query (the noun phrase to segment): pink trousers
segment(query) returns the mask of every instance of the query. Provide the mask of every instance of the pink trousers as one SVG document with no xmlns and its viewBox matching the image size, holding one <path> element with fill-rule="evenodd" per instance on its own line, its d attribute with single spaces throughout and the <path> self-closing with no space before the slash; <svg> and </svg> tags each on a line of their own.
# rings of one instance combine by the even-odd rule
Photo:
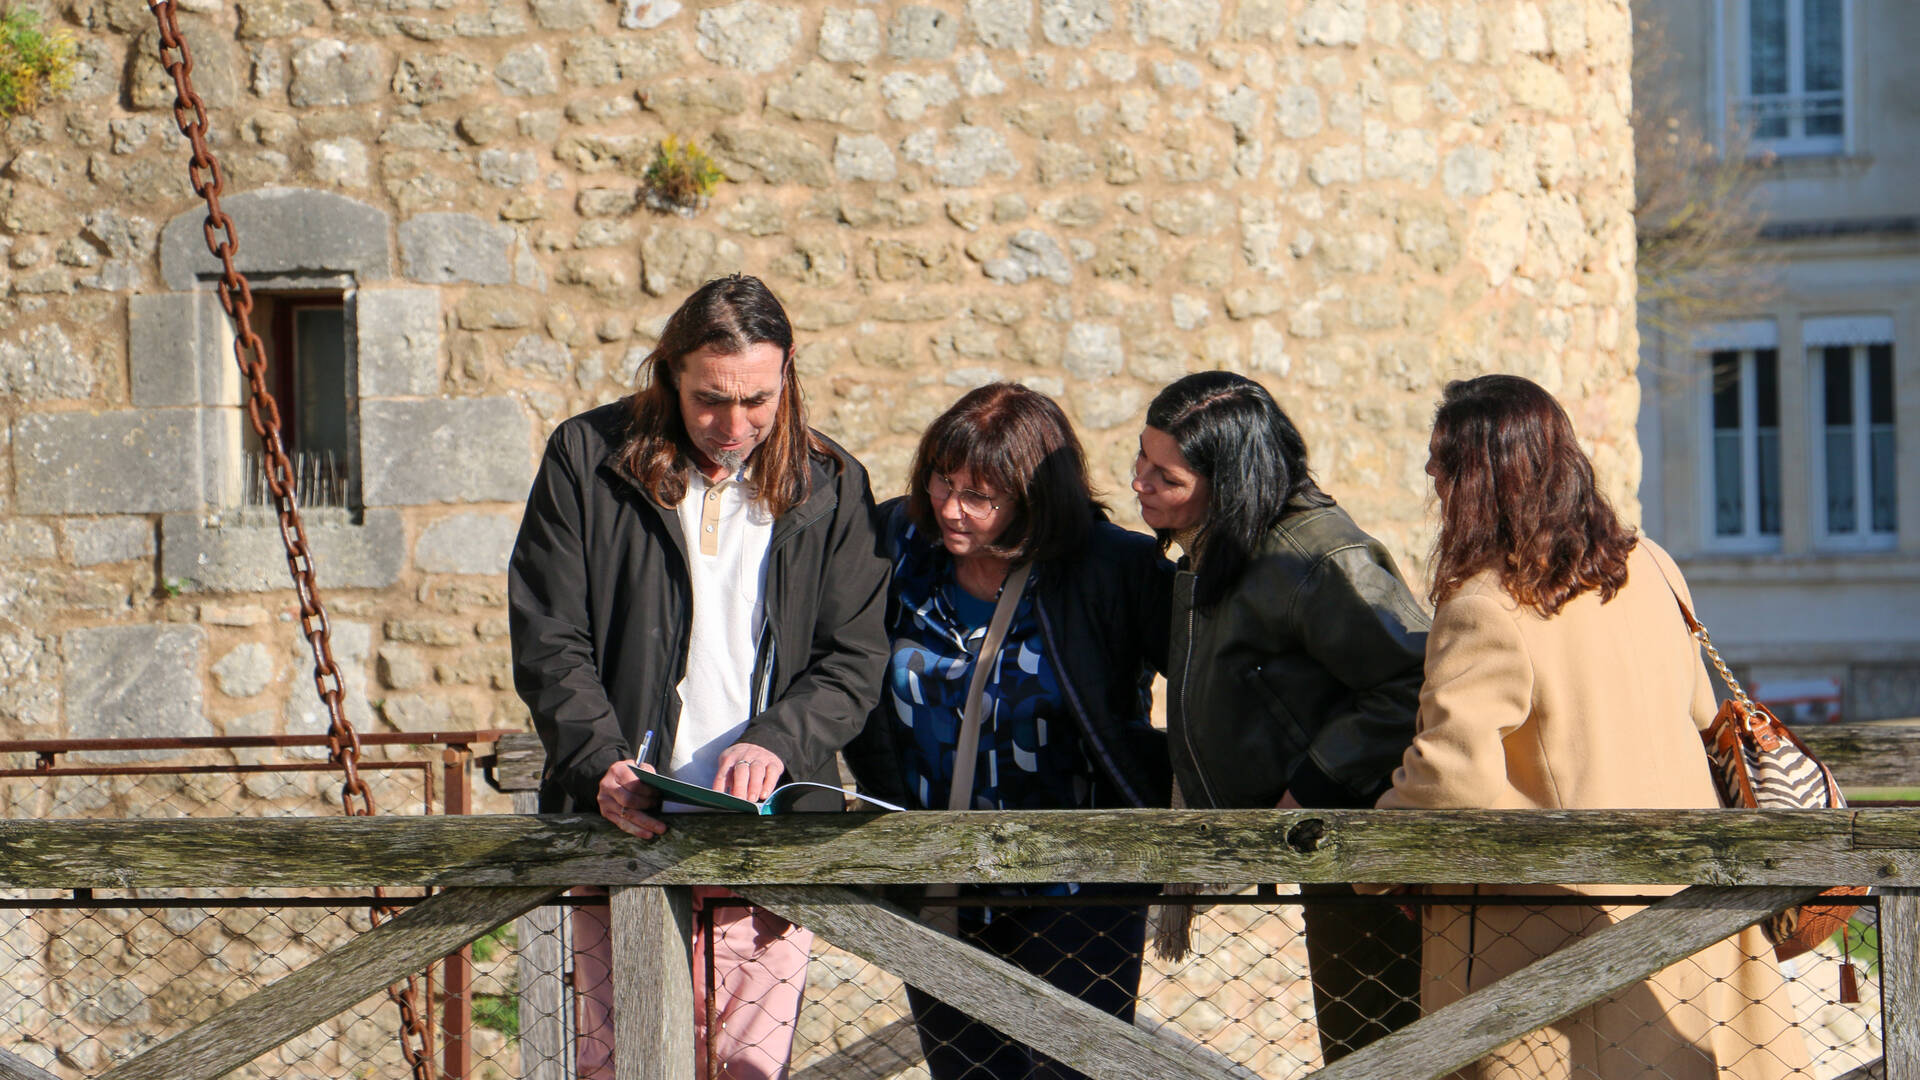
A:
<svg viewBox="0 0 1920 1080">
<path fill-rule="evenodd" d="M 693 891 L 693 966 L 696 1075 L 721 1080 L 786 1080 L 813 934 L 765 910 L 740 903 L 732 892 L 720 887 L 696 886 Z M 613 1080 L 613 999 L 610 919 L 607 907 L 573 908 L 574 984 L 576 995 L 576 1073 L 583 1080 Z M 708 952 L 712 963 L 713 999 L 710 1008 L 707 993 Z M 707 1072 L 709 1045 L 716 1071 Z M 705 931 L 711 921 L 711 941 Z"/>
</svg>

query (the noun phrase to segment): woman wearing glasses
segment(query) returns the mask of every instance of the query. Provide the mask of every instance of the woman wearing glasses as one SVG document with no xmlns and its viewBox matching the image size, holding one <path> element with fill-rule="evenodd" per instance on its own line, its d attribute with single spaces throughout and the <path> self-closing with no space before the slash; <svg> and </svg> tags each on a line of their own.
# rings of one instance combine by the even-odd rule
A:
<svg viewBox="0 0 1920 1080">
<path fill-rule="evenodd" d="M 1165 662 L 1172 569 L 1151 538 L 1111 525 L 1090 490 L 1083 451 L 1062 410 L 1044 394 L 998 382 L 969 392 L 926 429 L 916 454 L 906 496 L 880 506 L 880 533 L 893 567 L 887 615 L 891 652 L 882 704 L 846 754 L 863 789 L 912 808 L 1009 810 L 1167 806 L 1170 774 L 1164 735 L 1150 728 L 1148 685 Z M 1146 918 L 1137 904 L 1057 907 L 973 904 L 934 907 L 936 917 L 951 912 L 960 937 L 1123 1019 L 1132 1019 Z M 933 1080 L 1065 1079 L 1081 1076 L 909 986 L 910 1002 Z M 964 896 L 1098 895 L 1100 886 L 1058 884 L 959 891 Z"/>
</svg>

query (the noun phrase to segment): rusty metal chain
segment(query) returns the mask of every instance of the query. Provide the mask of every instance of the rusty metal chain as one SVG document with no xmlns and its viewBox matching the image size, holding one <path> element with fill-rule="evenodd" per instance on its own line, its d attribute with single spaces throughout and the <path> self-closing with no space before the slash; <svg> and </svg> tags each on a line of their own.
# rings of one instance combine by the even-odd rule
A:
<svg viewBox="0 0 1920 1080">
<path fill-rule="evenodd" d="M 344 713 L 342 680 L 331 649 L 330 624 L 316 585 L 313 559 L 296 500 L 293 470 L 281 438 L 282 423 L 276 400 L 266 386 L 266 348 L 250 324 L 254 302 L 249 282 L 234 262 L 241 245 L 232 220 L 220 207 L 225 182 L 218 159 L 208 145 L 209 122 L 205 104 L 192 85 L 192 54 L 178 27 L 173 0 L 148 0 L 159 30 L 159 60 L 175 83 L 174 119 L 192 148 L 188 168 L 190 185 L 208 208 L 203 230 L 206 244 L 223 268 L 217 285 L 220 303 L 235 324 L 234 356 L 248 387 L 246 410 L 252 428 L 261 441 L 265 458 L 265 473 L 300 610 L 301 628 L 314 658 L 314 684 L 328 715 L 329 761 L 339 765 L 343 774 L 341 805 L 349 816 L 372 816 L 378 812 L 371 791 L 359 772 L 361 741 Z M 431 1039 L 418 1007 L 418 980 L 412 977 L 386 990 L 401 1015 L 400 1045 L 415 1080 L 434 1080 Z M 392 916 L 393 908 L 379 904 L 370 911 L 374 926 Z"/>
</svg>

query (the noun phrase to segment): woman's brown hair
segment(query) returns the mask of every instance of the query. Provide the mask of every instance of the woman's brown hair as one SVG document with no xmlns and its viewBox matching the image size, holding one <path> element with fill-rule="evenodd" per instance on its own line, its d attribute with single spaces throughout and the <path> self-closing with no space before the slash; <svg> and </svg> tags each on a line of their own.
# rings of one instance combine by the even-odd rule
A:
<svg viewBox="0 0 1920 1080">
<path fill-rule="evenodd" d="M 927 485 L 932 476 L 967 469 L 976 482 L 992 487 L 1014 502 L 1014 515 L 1007 528 L 985 553 L 1017 562 L 1042 561 L 1073 554 L 1085 544 L 1090 527 L 1105 509 L 1092 495 L 1083 449 L 1066 415 L 1050 397 L 1018 384 L 998 382 L 969 391 L 927 428 L 918 446 L 908 480 L 908 518 L 924 531 L 937 528 Z"/>
<path fill-rule="evenodd" d="M 1570 419 L 1553 396 L 1528 379 L 1509 375 L 1488 375 L 1448 384 L 1435 417 L 1429 466 L 1439 490 L 1442 520 L 1434 558 L 1433 602 L 1443 602 L 1476 574 L 1493 569 L 1513 599 L 1549 617 L 1578 595 L 1597 589 L 1603 603 L 1612 599 L 1627 579 L 1627 557 L 1638 541 L 1597 489 L 1591 463 L 1579 446 Z"/>
<path fill-rule="evenodd" d="M 661 506 L 673 507 L 685 496 L 694 451 L 681 414 L 677 378 L 684 358 L 709 346 L 727 355 L 740 354 L 757 343 L 778 346 L 784 357 L 779 405 L 772 430 L 753 454 L 752 476 L 760 499 L 770 513 L 777 517 L 803 502 L 810 492 L 810 456 L 828 452 L 807 426 L 804 401 L 793 361 L 793 332 L 784 309 L 766 285 L 756 277 L 736 274 L 710 281 L 689 296 L 668 320 L 658 343 L 641 366 L 647 373 L 646 383 L 632 396 L 632 432 L 619 458 L 640 486 Z"/>
</svg>

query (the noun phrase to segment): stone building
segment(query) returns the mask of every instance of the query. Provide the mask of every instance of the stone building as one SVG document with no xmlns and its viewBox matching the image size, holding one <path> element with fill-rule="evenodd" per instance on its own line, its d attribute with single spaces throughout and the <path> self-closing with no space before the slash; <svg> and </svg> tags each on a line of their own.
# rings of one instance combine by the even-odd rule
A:
<svg viewBox="0 0 1920 1080">
<path fill-rule="evenodd" d="M 355 722 L 375 731 L 524 725 L 508 676 L 503 566 L 542 437 L 566 415 L 626 393 L 665 316 L 694 284 L 734 268 L 765 275 L 793 311 L 814 421 L 870 464 L 880 494 L 896 491 L 917 432 L 962 390 L 994 377 L 1020 379 L 1065 401 L 1121 518 L 1133 518 L 1126 482 L 1144 403 L 1165 381 L 1196 368 L 1235 368 L 1265 380 L 1302 423 L 1324 484 L 1419 573 L 1428 539 L 1425 435 L 1444 381 L 1493 369 L 1527 373 L 1562 394 L 1623 507 L 1639 478 L 1626 0 L 619 0 L 179 0 L 242 245 L 312 502 L 309 519 Z M 48 18 L 77 37 L 81 67 L 72 90 L 0 132 L 0 440 L 0 737 L 66 737 L 319 731 L 275 530 L 260 508 L 238 380 L 147 10 L 141 0 L 46 0 Z M 707 148 L 728 177 L 690 216 L 654 210 L 641 175 L 669 135 Z"/>
<path fill-rule="evenodd" d="M 1750 676 L 1761 696 L 1803 719 L 1920 717 L 1920 438 L 1920 365 L 1920 197 L 1910 179 L 1920 165 L 1920 110 L 1904 47 L 1920 34 L 1920 7 L 1842 0 L 1719 0 L 1706 4 L 1660 0 L 1647 7 L 1667 23 L 1676 62 L 1665 71 L 1679 101 L 1726 145 L 1755 154 L 1760 200 L 1767 217 L 1753 260 L 1765 267 L 1755 299 L 1704 326 L 1665 336 L 1647 333 L 1642 378 L 1649 391 L 1639 430 L 1648 465 L 1641 491 L 1647 528 L 1676 554 L 1723 652 Z"/>
</svg>

